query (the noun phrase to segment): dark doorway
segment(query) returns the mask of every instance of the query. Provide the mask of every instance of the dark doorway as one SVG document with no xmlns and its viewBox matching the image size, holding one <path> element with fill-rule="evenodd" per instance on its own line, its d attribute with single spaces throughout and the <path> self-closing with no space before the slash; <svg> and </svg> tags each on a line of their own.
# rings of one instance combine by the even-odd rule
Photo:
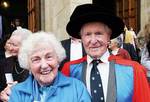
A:
<svg viewBox="0 0 150 102">
<path fill-rule="evenodd" d="M 140 1 L 142 0 L 116 0 L 117 6 L 117 12 L 118 16 L 120 16 L 124 21 L 127 27 L 131 27 L 137 32 L 135 33 L 139 32 L 140 28 Z"/>
<path fill-rule="evenodd" d="M 8 24 L 7 24 L 9 28 L 10 26 L 12 21 L 14 21 L 14 19 L 20 19 L 21 22 L 23 27 L 27 28 L 28 26 L 28 13 L 27 4 L 27 0 L 1 0 L 0 3 L 0 14 L 4 17 L 5 17 L 6 20 Z M 9 6 L 8 7 L 4 7 L 3 2 L 7 2 Z"/>
</svg>

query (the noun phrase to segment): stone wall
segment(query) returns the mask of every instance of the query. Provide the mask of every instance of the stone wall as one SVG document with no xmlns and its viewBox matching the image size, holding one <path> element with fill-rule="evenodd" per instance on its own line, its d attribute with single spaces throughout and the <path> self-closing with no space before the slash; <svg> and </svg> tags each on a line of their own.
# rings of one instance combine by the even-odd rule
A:
<svg viewBox="0 0 150 102">
<path fill-rule="evenodd" d="M 141 17 L 141 29 L 150 19 L 150 0 L 141 0 L 141 15 L 140 13 Z"/>
<path fill-rule="evenodd" d="M 70 16 L 75 7 L 80 4 L 87 3 L 92 3 L 92 0 L 41 0 L 41 26 L 42 30 L 46 31 L 50 31 L 55 33 L 57 37 L 61 40 L 69 37 L 66 31 L 66 26 Z M 141 15 L 140 19 L 141 29 L 150 19 L 150 0 L 141 0 Z"/>
<path fill-rule="evenodd" d="M 42 30 L 46 31 L 50 31 L 55 33 L 57 37 L 61 40 L 65 39 L 69 37 L 66 31 L 66 27 L 67 23 L 69 20 L 69 18 L 72 12 L 77 5 L 85 3 L 92 3 L 92 0 L 41 0 L 41 26 Z"/>
</svg>

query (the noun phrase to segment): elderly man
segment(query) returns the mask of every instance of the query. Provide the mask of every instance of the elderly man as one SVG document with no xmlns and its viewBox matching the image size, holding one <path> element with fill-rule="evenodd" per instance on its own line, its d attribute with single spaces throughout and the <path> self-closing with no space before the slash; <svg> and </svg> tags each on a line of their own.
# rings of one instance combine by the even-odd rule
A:
<svg viewBox="0 0 150 102">
<path fill-rule="evenodd" d="M 100 6 L 95 5 L 91 4 L 82 4 L 84 5 L 77 6 L 74 11 L 70 18 L 70 20 L 68 24 L 67 25 L 67 32 L 72 36 L 77 38 L 81 38 L 84 47 L 87 54 L 87 56 L 81 59 L 73 61 L 66 63 L 62 69 L 62 71 L 65 75 L 77 78 L 77 79 L 82 80 L 85 84 L 92 98 L 92 102 L 150 102 L 150 95 L 148 83 L 145 75 L 144 68 L 139 64 L 137 62 L 126 60 L 121 59 L 115 56 L 110 56 L 110 54 L 108 50 L 108 45 L 110 41 L 110 39 L 117 37 L 122 32 L 124 28 L 124 24 L 122 20 L 111 12 L 111 11 L 106 8 L 103 8 Z"/>
</svg>

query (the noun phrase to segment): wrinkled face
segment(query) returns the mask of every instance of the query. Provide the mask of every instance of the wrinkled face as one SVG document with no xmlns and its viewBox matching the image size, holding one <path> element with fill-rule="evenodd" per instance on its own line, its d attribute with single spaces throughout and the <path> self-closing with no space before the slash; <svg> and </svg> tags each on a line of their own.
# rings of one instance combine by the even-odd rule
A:
<svg viewBox="0 0 150 102">
<path fill-rule="evenodd" d="M 29 56 L 29 62 L 30 70 L 35 78 L 41 86 L 51 85 L 50 84 L 52 83 L 56 76 L 58 71 L 58 67 L 59 61 L 58 63 L 58 58 L 55 51 L 52 46 L 47 45 L 43 44 L 38 44 L 37 46 L 36 44 L 35 50 L 33 50 L 31 54 Z"/>
<path fill-rule="evenodd" d="M 18 55 L 18 53 L 21 43 L 21 37 L 19 36 L 11 36 L 10 39 L 8 39 L 5 45 L 5 50 L 11 54 L 11 55 L 16 56 Z"/>
<path fill-rule="evenodd" d="M 111 40 L 109 46 L 110 49 L 112 50 L 117 47 L 117 44 L 115 40 Z"/>
<path fill-rule="evenodd" d="M 110 40 L 111 31 L 105 24 L 98 22 L 90 22 L 92 23 L 88 23 L 84 25 L 83 26 L 81 29 L 81 37 L 83 44 L 83 45 L 85 49 L 87 54 L 92 57 L 95 58 L 101 57 L 106 51 Z"/>
</svg>

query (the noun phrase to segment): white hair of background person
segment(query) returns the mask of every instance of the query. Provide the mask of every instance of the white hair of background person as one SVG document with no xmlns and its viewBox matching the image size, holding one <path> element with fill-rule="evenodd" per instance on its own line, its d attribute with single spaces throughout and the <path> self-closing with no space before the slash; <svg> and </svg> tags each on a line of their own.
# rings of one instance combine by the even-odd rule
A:
<svg viewBox="0 0 150 102">
<path fill-rule="evenodd" d="M 110 41 L 116 42 L 114 43 L 117 43 L 117 47 L 120 48 L 122 44 L 122 39 L 119 37 L 115 38 Z"/>
<path fill-rule="evenodd" d="M 27 39 L 28 36 L 33 34 L 32 33 L 30 30 L 20 27 L 17 27 L 17 29 L 13 31 L 11 37 L 10 35 L 10 39 L 12 37 L 20 37 L 20 41 L 19 39 L 20 44 L 22 44 L 23 40 Z M 11 84 L 14 80 L 13 81 L 12 73 L 5 73 L 5 75 L 7 83 Z M 10 55 L 13 56 L 11 54 L 9 55 L 9 53 L 7 53 L 6 56 L 7 58 L 9 56 L 10 58 Z M 6 48 L 6 50 L 7 50 L 7 49 Z"/>
<path fill-rule="evenodd" d="M 34 33 L 27 38 L 27 39 L 23 41 L 22 46 L 20 48 L 18 56 L 19 63 L 22 68 L 27 69 L 29 70 L 30 68 L 29 67 L 28 58 L 29 56 L 33 51 L 35 47 L 35 45 L 42 43 L 52 46 L 56 52 L 56 53 L 58 57 L 59 63 L 66 58 L 66 56 L 65 51 L 58 39 L 53 35 L 56 35 L 50 32 L 48 33 L 44 32 L 40 31 L 42 32 L 38 32 Z"/>
<path fill-rule="evenodd" d="M 32 34 L 33 33 L 29 30 L 21 27 L 17 27 L 17 29 L 13 31 L 11 37 L 14 36 L 20 36 L 21 37 L 21 41 L 25 40 L 28 36 Z"/>
</svg>

